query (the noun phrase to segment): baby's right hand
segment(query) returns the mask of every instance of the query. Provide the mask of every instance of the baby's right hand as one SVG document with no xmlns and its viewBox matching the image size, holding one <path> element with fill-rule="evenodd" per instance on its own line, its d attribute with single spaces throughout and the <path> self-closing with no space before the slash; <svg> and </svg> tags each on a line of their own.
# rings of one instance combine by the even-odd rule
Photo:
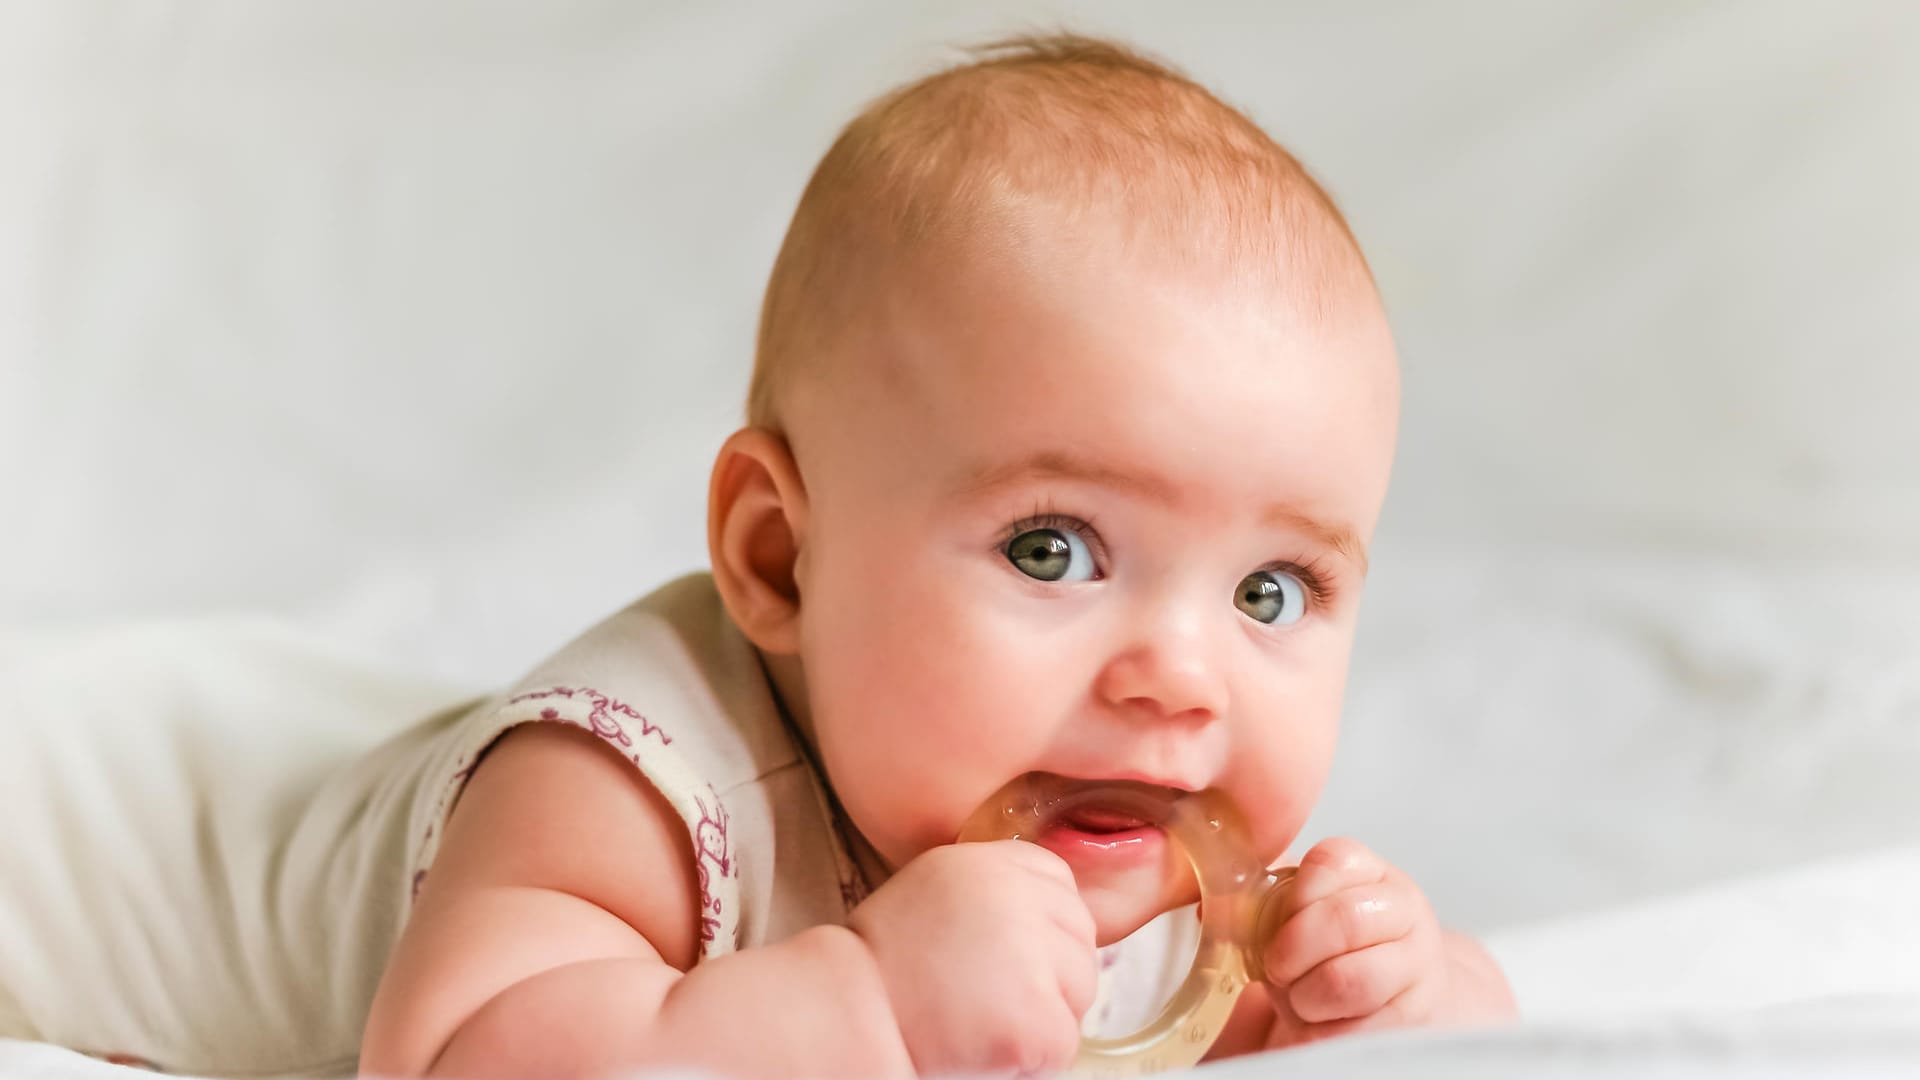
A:
<svg viewBox="0 0 1920 1080">
<path fill-rule="evenodd" d="M 1079 1022 L 1094 998 L 1098 969 L 1093 918 L 1080 898 L 1070 869 L 1058 856 L 1034 844 L 1012 840 L 943 846 L 913 859 L 851 914 L 849 927 L 864 940 L 878 963 L 904 1043 L 919 1074 L 1037 1072 L 1064 1069 L 1072 1063 L 1080 1037 Z"/>
</svg>

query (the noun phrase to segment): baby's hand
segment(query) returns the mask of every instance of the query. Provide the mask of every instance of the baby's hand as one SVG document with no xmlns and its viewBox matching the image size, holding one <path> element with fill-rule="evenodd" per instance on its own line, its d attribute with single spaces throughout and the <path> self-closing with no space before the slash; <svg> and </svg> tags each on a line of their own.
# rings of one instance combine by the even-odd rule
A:
<svg viewBox="0 0 1920 1080">
<path fill-rule="evenodd" d="M 1094 920 L 1077 892 L 1071 870 L 1058 856 L 1034 844 L 1014 840 L 938 847 L 911 861 L 851 914 L 848 926 L 864 940 L 878 963 L 905 1045 L 919 1074 L 1037 1072 L 1061 1070 L 1071 1064 L 1078 1045 L 1080 1018 L 1091 1005 L 1098 977 Z"/>
<path fill-rule="evenodd" d="M 1444 935 L 1422 891 L 1405 875 L 1353 840 L 1330 839 L 1317 844 L 1302 859 L 1285 903 L 1284 917 L 1264 956 L 1266 985 L 1276 1013 L 1268 1047 L 1290 1045 L 1359 1030 L 1428 1024 L 1439 1020 L 1450 995 L 1450 963 Z"/>
</svg>

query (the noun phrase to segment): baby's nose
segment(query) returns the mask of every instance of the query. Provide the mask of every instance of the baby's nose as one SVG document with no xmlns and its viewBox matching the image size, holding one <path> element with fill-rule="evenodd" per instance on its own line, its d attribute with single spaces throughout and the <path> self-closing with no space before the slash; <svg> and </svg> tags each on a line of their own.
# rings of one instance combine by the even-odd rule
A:
<svg viewBox="0 0 1920 1080">
<path fill-rule="evenodd" d="M 1199 634 L 1168 629 L 1119 652 L 1101 671 L 1095 690 L 1104 701 L 1131 712 L 1149 714 L 1154 718 L 1206 723 L 1221 717 L 1227 709 L 1227 685 L 1218 658 Z"/>
</svg>

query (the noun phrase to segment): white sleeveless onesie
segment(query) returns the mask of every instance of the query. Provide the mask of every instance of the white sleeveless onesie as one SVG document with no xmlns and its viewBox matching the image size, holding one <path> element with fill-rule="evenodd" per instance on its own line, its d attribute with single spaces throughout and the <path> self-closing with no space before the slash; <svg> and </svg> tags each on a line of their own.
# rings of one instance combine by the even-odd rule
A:
<svg viewBox="0 0 1920 1080">
<path fill-rule="evenodd" d="M 430 873 L 447 814 L 480 755 L 512 726 L 528 722 L 572 723 L 613 745 L 675 807 L 693 840 L 701 892 L 701 958 L 777 941 L 813 925 L 842 922 L 870 887 L 850 853 L 845 823 L 773 696 L 755 651 L 729 620 L 706 574 L 673 582 L 592 628 L 503 694 L 438 709 L 446 691 L 350 668 L 259 624 L 152 628 L 78 641 L 1 664 L 0 810 L 14 835 L 0 849 L 0 1037 L 33 1039 L 149 1063 L 168 1072 L 229 1076 L 351 1074 L 370 1000 L 419 884 Z M 1192 951 L 1186 920 L 1171 918 L 1102 953 L 1101 993 L 1088 1029 L 1136 1026 Z"/>
</svg>

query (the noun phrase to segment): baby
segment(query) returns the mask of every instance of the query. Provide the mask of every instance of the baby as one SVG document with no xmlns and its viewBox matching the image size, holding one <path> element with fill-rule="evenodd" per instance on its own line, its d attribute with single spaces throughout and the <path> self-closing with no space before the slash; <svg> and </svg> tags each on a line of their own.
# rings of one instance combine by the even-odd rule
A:
<svg viewBox="0 0 1920 1080">
<path fill-rule="evenodd" d="M 1006 783 L 1028 774 L 1218 791 L 1240 808 L 1258 853 L 1277 860 L 1292 844 L 1327 778 L 1372 534 L 1388 483 L 1399 407 L 1394 347 L 1368 267 L 1336 208 L 1286 151 L 1195 83 L 1119 47 L 1079 37 L 1016 41 L 887 95 L 854 120 L 822 160 L 798 207 L 766 292 L 747 425 L 724 443 L 712 472 L 708 528 L 713 573 L 676 583 L 596 628 L 510 693 L 391 752 L 420 763 L 424 833 L 408 868 L 413 903 L 370 1010 L 359 1067 L 373 1075 L 569 1075 L 668 1063 L 734 1074 L 865 1077 L 1046 1070 L 1070 1064 L 1085 1018 L 1110 998 L 1159 994 L 1179 972 L 1128 935 L 1194 899 L 1192 879 L 1159 829 L 1095 808 L 1026 841 L 955 844 L 961 826 Z M 1417 885 L 1359 843 L 1335 838 L 1307 850 L 1263 966 L 1212 1053 L 1224 1056 L 1378 1027 L 1488 1021 L 1514 1013 L 1503 977 L 1478 946 L 1441 928 Z"/>
</svg>

